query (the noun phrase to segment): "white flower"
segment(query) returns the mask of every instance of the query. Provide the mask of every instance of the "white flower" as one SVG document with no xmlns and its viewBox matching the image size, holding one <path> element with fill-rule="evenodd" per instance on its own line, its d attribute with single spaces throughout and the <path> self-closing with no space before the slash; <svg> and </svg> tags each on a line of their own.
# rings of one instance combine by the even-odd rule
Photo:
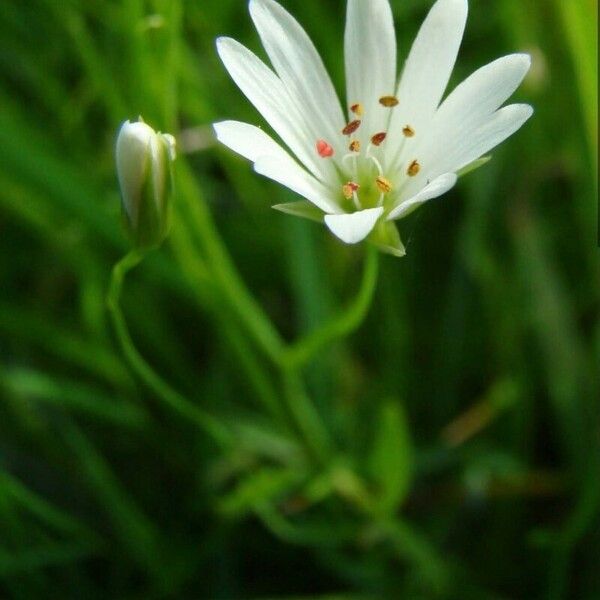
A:
<svg viewBox="0 0 600 600">
<path fill-rule="evenodd" d="M 398 83 L 396 71 L 396 42 L 392 14 L 388 0 L 348 0 L 345 36 L 345 61 L 348 112 L 346 117 L 319 54 L 299 23 L 274 0 L 250 0 L 250 13 L 274 69 L 269 68 L 256 55 L 230 37 L 217 40 L 218 53 L 233 79 L 285 144 L 287 150 L 256 126 L 230 120 L 214 124 L 218 140 L 254 163 L 255 171 L 288 187 L 308 200 L 274 206 L 284 212 L 324 221 L 333 234 L 349 245 L 367 239 L 386 251 L 401 257 L 405 253 L 393 221 L 406 216 L 424 202 L 442 195 L 455 185 L 458 173 L 520 128 L 533 112 L 529 105 L 515 104 L 500 108 L 522 81 L 530 65 L 530 57 L 521 53 L 503 57 L 477 70 L 442 101 L 462 39 L 468 11 L 467 0 L 438 0 L 430 11 L 412 47 Z"/>
<path fill-rule="evenodd" d="M 168 232 L 171 189 L 171 163 L 175 157 L 175 139 L 169 134 L 158 133 L 141 120 L 133 123 L 126 121 L 121 127 L 117 138 L 115 155 L 117 172 L 121 190 L 123 211 L 127 230 L 134 244 L 139 247 L 150 247 L 160 244 Z"/>
</svg>

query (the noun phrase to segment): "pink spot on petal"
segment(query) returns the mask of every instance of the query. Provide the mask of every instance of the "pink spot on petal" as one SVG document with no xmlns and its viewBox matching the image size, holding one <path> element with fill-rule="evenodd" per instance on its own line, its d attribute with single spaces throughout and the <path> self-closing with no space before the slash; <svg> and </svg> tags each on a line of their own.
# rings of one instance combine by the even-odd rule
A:
<svg viewBox="0 0 600 600">
<path fill-rule="evenodd" d="M 318 140 L 316 143 L 316 148 L 319 155 L 323 158 L 328 158 L 333 156 L 334 152 L 333 148 L 324 140 Z"/>
</svg>

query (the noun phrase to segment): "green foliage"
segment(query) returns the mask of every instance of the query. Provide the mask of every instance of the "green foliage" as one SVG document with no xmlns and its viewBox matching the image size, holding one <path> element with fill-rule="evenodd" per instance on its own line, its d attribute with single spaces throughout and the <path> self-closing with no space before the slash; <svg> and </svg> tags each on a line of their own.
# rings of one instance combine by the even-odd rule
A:
<svg viewBox="0 0 600 600">
<path fill-rule="evenodd" d="M 467 32 L 452 85 L 488 60 L 513 51 L 531 51 L 534 66 L 516 100 L 533 103 L 536 115 L 521 131 L 496 151 L 488 165 L 462 178 L 455 190 L 401 222 L 404 258 L 370 255 L 332 240 L 324 227 L 283 215 L 269 207 L 299 199 L 254 173 L 248 164 L 215 146 L 209 123 L 227 117 L 265 125 L 233 85 L 216 57 L 214 38 L 224 33 L 258 49 L 245 3 L 238 0 L 2 0 L 0 10 L 0 598 L 313 598 L 347 600 L 379 598 L 592 598 L 597 595 L 600 518 L 600 256 L 597 244 L 597 26 L 594 1 L 471 0 Z M 137 260 L 118 263 L 107 310 L 111 269 L 129 248 L 119 228 L 119 194 L 112 155 L 119 124 L 142 115 L 153 128 L 177 135 L 180 155 L 175 166 L 174 220 L 169 240 L 123 278 Z M 282 0 L 309 30 L 341 91 L 343 1 Z M 431 1 L 392 0 L 402 54 L 406 51 Z M 381 230 L 380 245 L 401 254 L 401 239 Z"/>
<path fill-rule="evenodd" d="M 371 476 L 377 487 L 376 498 L 376 509 L 386 514 L 394 514 L 397 510 L 409 491 L 412 476 L 413 452 L 407 420 L 402 408 L 397 402 L 390 401 L 381 405 L 379 418 L 376 424 L 373 449 L 370 458 L 370 465 Z"/>
</svg>

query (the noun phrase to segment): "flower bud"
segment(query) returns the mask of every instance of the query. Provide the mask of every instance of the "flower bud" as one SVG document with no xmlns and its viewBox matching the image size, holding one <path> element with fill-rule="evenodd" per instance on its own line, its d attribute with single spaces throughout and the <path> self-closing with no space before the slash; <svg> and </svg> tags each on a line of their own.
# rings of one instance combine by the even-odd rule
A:
<svg viewBox="0 0 600 600">
<path fill-rule="evenodd" d="M 169 224 L 170 202 L 172 187 L 171 163 L 175 157 L 175 139 L 169 134 L 158 133 L 141 120 L 133 123 L 126 121 L 121 127 L 116 144 L 116 167 L 121 191 L 123 212 L 126 229 L 134 245 L 139 248 L 148 248 L 160 245 L 168 233 Z"/>
</svg>

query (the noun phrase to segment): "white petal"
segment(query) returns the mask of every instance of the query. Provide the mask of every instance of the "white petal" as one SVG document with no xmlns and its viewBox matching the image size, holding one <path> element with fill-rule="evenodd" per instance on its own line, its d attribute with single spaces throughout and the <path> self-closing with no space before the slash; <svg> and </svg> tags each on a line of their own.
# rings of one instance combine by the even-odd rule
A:
<svg viewBox="0 0 600 600">
<path fill-rule="evenodd" d="M 288 154 L 283 148 L 261 129 L 253 125 L 236 121 L 224 121 L 213 124 L 217 138 L 220 142 L 247 159 L 254 162 L 260 157 L 266 155 L 279 157 L 283 155 L 289 158 Z"/>
<path fill-rule="evenodd" d="M 263 44 L 276 71 L 299 109 L 311 117 L 309 121 L 314 140 L 324 138 L 333 146 L 340 159 L 343 151 L 340 133 L 345 123 L 338 97 L 321 58 L 307 34 L 295 19 L 274 0 L 250 0 L 250 12 Z"/>
<path fill-rule="evenodd" d="M 424 202 L 438 197 L 450 190 L 455 184 L 457 180 L 456 174 L 452 173 L 445 173 L 434 180 L 426 186 L 418 193 L 400 204 L 390 212 L 387 218 L 388 221 L 402 218 L 406 216 Z"/>
<path fill-rule="evenodd" d="M 120 128 L 116 144 L 116 165 L 123 201 L 123 206 L 131 222 L 137 224 L 140 201 L 140 194 L 149 170 L 152 153 L 153 141 L 156 137 L 155 131 L 143 121 L 131 123 L 128 119 Z"/>
<path fill-rule="evenodd" d="M 334 200 L 330 198 L 330 193 L 326 187 L 294 161 L 290 155 L 266 133 L 256 126 L 236 121 L 224 121 L 213 125 L 219 141 L 241 155 L 255 163 L 255 171 L 278 182 L 305 197 L 326 212 L 341 212 Z"/>
<path fill-rule="evenodd" d="M 450 146 L 452 151 L 443 154 L 435 165 L 435 171 L 456 171 L 488 152 L 518 130 L 533 114 L 533 110 L 531 106 L 523 104 L 513 104 L 498 110 L 482 125 L 475 131 L 463 139 L 456 140 L 456 144 Z"/>
<path fill-rule="evenodd" d="M 326 181 L 331 178 L 334 168 L 333 164 L 317 155 L 314 140 L 307 129 L 304 115 L 298 113 L 282 82 L 263 62 L 244 46 L 229 38 L 218 38 L 217 49 L 224 64 L 234 81 L 290 149 L 308 169 Z"/>
<path fill-rule="evenodd" d="M 439 108 L 433 120 L 431 131 L 434 145 L 438 145 L 440 140 L 452 139 L 458 133 L 466 134 L 479 126 L 511 96 L 522 81 L 532 62 L 527 54 L 515 54 L 498 59 L 479 69 L 457 86 Z"/>
<path fill-rule="evenodd" d="M 365 111 L 359 137 L 365 142 L 375 133 L 387 130 L 390 115 L 390 111 L 380 106 L 378 100 L 381 96 L 394 94 L 396 86 L 396 42 L 392 12 L 388 0 L 348 0 L 345 36 L 345 66 L 347 86 L 347 104 L 360 103 L 364 105 Z"/>
<path fill-rule="evenodd" d="M 354 244 L 359 242 L 369 235 L 383 212 L 383 207 L 364 210 L 350 214 L 325 215 L 325 222 L 330 231 L 342 241 L 348 244 Z"/>
<path fill-rule="evenodd" d="M 523 54 L 515 54 L 498 59 L 479 69 L 453 90 L 436 112 L 425 136 L 419 139 L 416 145 L 403 152 L 397 165 L 402 170 L 413 159 L 418 159 L 422 167 L 421 173 L 410 182 L 408 192 L 413 192 L 420 187 L 425 178 L 433 179 L 444 172 L 455 170 L 456 165 L 447 159 L 455 155 L 455 149 L 471 139 L 475 131 L 487 122 L 493 114 L 516 89 L 530 67 L 530 56 Z M 413 139 L 418 140 L 418 135 Z"/>
<path fill-rule="evenodd" d="M 278 182 L 304 197 L 326 213 L 338 213 L 342 212 L 327 188 L 313 176 L 303 169 L 288 155 L 287 157 L 281 156 L 260 156 L 253 166 L 256 172 Z"/>
<path fill-rule="evenodd" d="M 398 89 L 400 104 L 394 111 L 390 128 L 390 136 L 394 139 L 401 139 L 403 127 L 409 123 L 419 136 L 428 125 L 442 98 L 452 72 L 463 36 L 468 10 L 467 0 L 438 0 L 431 10 L 422 25 L 405 64 Z"/>
</svg>

